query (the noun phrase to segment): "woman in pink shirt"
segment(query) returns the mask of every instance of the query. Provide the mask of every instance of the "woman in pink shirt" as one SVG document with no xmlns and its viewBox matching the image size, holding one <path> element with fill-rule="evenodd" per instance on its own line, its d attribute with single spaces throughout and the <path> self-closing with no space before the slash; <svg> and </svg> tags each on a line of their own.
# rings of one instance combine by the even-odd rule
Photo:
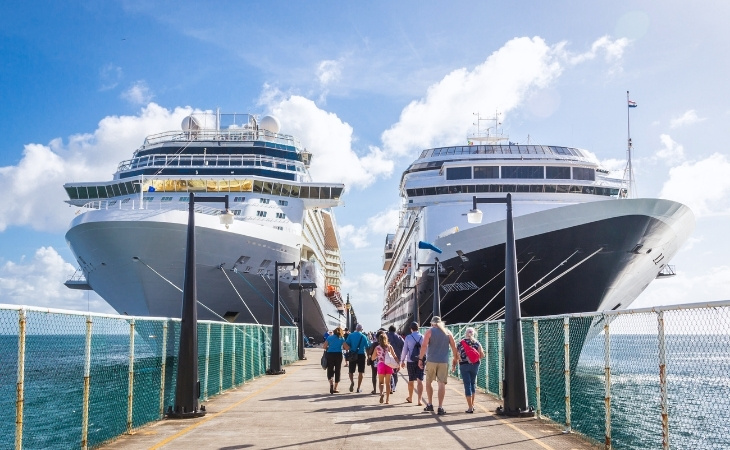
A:
<svg viewBox="0 0 730 450">
<path fill-rule="evenodd" d="M 378 335 L 378 344 L 372 354 L 371 358 L 377 367 L 380 397 L 380 403 L 384 403 L 384 395 L 385 397 L 385 403 L 389 404 L 390 384 L 390 379 L 393 373 L 393 369 L 385 363 L 385 357 L 386 353 L 390 354 L 397 363 L 398 359 L 393 348 L 389 343 L 386 332 Z M 384 393 L 384 385 L 389 387 Z"/>
</svg>

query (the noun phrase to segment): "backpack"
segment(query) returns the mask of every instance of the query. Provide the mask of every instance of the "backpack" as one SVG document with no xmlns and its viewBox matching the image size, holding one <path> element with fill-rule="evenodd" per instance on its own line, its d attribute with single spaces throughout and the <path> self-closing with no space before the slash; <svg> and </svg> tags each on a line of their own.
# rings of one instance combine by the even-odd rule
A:
<svg viewBox="0 0 730 450">
<path fill-rule="evenodd" d="M 465 340 L 462 340 L 461 343 L 465 354 L 469 362 L 473 364 L 479 362 L 480 358 L 480 353 Z"/>
<path fill-rule="evenodd" d="M 421 343 L 423 338 L 422 336 L 421 341 L 421 342 L 415 341 L 415 338 L 413 338 L 415 342 L 414 346 L 411 353 L 410 360 L 412 362 L 418 362 L 421 349 Z M 425 356 L 424 359 L 425 361 Z"/>
</svg>

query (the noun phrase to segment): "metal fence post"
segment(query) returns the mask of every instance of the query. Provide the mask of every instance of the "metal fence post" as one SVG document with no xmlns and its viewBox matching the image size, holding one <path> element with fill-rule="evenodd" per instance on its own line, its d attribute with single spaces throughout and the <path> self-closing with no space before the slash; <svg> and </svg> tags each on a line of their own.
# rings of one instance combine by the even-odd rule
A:
<svg viewBox="0 0 730 450">
<path fill-rule="evenodd" d="M 88 315 L 86 319 L 84 370 L 84 384 L 83 393 L 82 416 L 82 434 L 81 449 L 88 449 L 88 434 L 89 412 L 90 382 L 91 350 L 92 316 Z"/>
<path fill-rule="evenodd" d="M 534 358 L 535 380 L 536 404 L 536 417 L 539 418 L 541 417 L 541 393 L 540 370 L 539 345 L 539 324 L 537 319 L 533 319 L 534 348 Z"/>
<path fill-rule="evenodd" d="M 234 325 L 230 324 L 232 331 L 232 357 L 231 368 L 232 372 L 231 381 L 231 387 L 236 386 L 236 377 L 235 379 L 236 371 L 236 330 Z"/>
<path fill-rule="evenodd" d="M 208 387 L 209 369 L 210 347 L 211 324 L 208 322 L 206 329 L 206 345 L 205 360 L 203 392 L 203 400 L 207 402 L 208 396 Z"/>
<path fill-rule="evenodd" d="M 566 432 L 571 432 L 571 409 L 570 398 L 571 394 L 570 387 L 570 353 L 569 344 L 570 332 L 569 328 L 570 324 L 570 320 L 568 317 L 564 317 L 563 321 L 564 333 L 564 363 L 565 385 L 565 402 Z"/>
<path fill-rule="evenodd" d="M 605 374 L 605 449 L 608 450 L 612 449 L 611 436 L 611 380 L 610 357 L 610 335 L 609 324 L 607 316 L 604 313 L 603 317 L 604 323 L 604 352 Z"/>
<path fill-rule="evenodd" d="M 15 446 L 16 450 L 22 450 L 23 432 L 24 389 L 24 377 L 25 355 L 26 331 L 26 312 L 24 308 L 19 309 L 19 325 L 18 348 L 17 384 L 16 397 L 16 417 L 15 440 Z"/>
<path fill-rule="evenodd" d="M 129 359 L 128 390 L 127 424 L 127 434 L 131 434 L 132 430 L 133 422 L 134 380 L 134 343 L 135 323 L 135 319 L 130 319 L 130 342 Z"/>
<path fill-rule="evenodd" d="M 503 355 L 502 332 L 502 323 L 499 321 L 497 329 L 497 339 L 498 359 L 497 363 L 498 371 L 498 398 L 503 399 L 503 378 L 502 361 Z"/>
<path fill-rule="evenodd" d="M 665 345 L 664 312 L 659 310 L 657 319 L 658 321 L 658 339 L 659 361 L 659 371 L 661 402 L 662 439 L 662 448 L 666 450 L 670 449 L 669 442 L 668 406 L 667 381 Z"/>
<path fill-rule="evenodd" d="M 219 374 L 219 389 L 218 393 L 223 392 L 223 383 L 224 361 L 224 347 L 225 335 L 224 333 L 225 327 L 222 323 L 220 326 L 220 341 L 221 339 L 220 347 L 220 351 Z"/>
<path fill-rule="evenodd" d="M 160 405 L 159 410 L 160 418 L 164 418 L 164 405 L 165 383 L 166 360 L 167 344 L 167 338 L 168 328 L 167 321 L 164 321 L 163 324 L 162 343 L 161 358 L 161 371 L 160 394 Z"/>
<path fill-rule="evenodd" d="M 489 389 L 490 376 L 489 367 L 489 324 L 485 322 L 485 342 L 484 346 L 485 358 L 485 392 L 490 392 Z"/>
</svg>

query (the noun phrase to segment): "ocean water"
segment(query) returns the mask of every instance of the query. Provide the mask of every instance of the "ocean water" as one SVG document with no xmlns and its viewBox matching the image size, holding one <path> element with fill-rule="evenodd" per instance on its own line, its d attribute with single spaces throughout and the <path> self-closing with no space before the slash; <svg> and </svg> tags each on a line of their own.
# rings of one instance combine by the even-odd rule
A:
<svg viewBox="0 0 730 450">
<path fill-rule="evenodd" d="M 667 335 L 666 340 L 667 376 L 667 394 L 669 402 L 669 441 L 672 448 L 715 449 L 730 449 L 730 335 Z M 78 448 L 81 442 L 84 354 L 84 335 L 35 335 L 27 337 L 26 354 L 24 426 L 23 446 L 28 449 L 55 448 Z M 656 335 L 611 335 L 611 414 L 613 447 L 617 449 L 653 449 L 662 447 L 658 344 Z M 128 335 L 104 335 L 93 340 L 90 403 L 89 444 L 94 446 L 125 432 L 127 416 L 128 365 L 129 339 Z M 604 440 L 605 406 L 603 336 L 598 336 L 586 342 L 571 381 L 571 422 L 573 429 L 600 442 Z M 161 361 L 159 341 L 147 339 L 135 339 L 135 380 L 133 422 L 134 427 L 159 418 L 159 394 Z M 565 422 L 564 377 L 562 366 L 541 356 L 542 414 L 560 423 Z M 0 405 L 14 417 L 17 371 L 17 336 L 0 336 Z M 0 421 L 0 449 L 14 448 L 15 423 L 11 420 Z M 167 356 L 165 405 L 172 403 L 174 392 L 174 358 Z M 264 367 L 253 367 L 235 377 L 251 378 Z M 218 377 L 215 373 L 209 385 L 215 391 Z M 211 366 L 218 367 L 220 360 L 211 360 Z M 176 351 L 168 345 L 168 356 Z"/>
</svg>

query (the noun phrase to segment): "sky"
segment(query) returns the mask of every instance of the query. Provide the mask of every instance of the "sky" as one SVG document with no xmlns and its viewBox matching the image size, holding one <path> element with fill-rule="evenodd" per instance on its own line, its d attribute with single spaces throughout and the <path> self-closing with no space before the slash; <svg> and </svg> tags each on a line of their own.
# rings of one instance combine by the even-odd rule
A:
<svg viewBox="0 0 730 450">
<path fill-rule="evenodd" d="M 627 122 L 626 91 L 639 106 L 630 112 L 637 196 L 666 198 L 687 204 L 696 216 L 695 232 L 672 261 L 678 276 L 653 282 L 631 307 L 715 301 L 730 299 L 730 238 L 730 152 L 724 144 L 730 116 L 730 27 L 730 2 L 707 2 L 689 6 L 682 1 L 544 2 L 425 1 L 315 2 L 64 1 L 50 2 L 8 0 L 0 17 L 0 184 L 0 302 L 108 313 L 114 311 L 95 294 L 67 289 L 63 284 L 77 267 L 63 236 L 76 210 L 65 203 L 64 182 L 110 180 L 119 162 L 128 159 L 148 134 L 179 129 L 181 119 L 194 109 L 278 116 L 284 133 L 296 136 L 314 155 L 311 170 L 314 180 L 346 183 L 345 204 L 335 211 L 346 269 L 342 291 L 350 296 L 360 320 L 368 330 L 379 327 L 382 304 L 382 257 L 385 234 L 395 230 L 399 205 L 398 186 L 402 172 L 425 148 L 465 144 L 467 135 L 475 131 L 475 113 L 488 118 L 499 110 L 505 132 L 512 142 L 570 146 L 588 150 L 609 169 L 621 171 L 626 164 Z"/>
</svg>

